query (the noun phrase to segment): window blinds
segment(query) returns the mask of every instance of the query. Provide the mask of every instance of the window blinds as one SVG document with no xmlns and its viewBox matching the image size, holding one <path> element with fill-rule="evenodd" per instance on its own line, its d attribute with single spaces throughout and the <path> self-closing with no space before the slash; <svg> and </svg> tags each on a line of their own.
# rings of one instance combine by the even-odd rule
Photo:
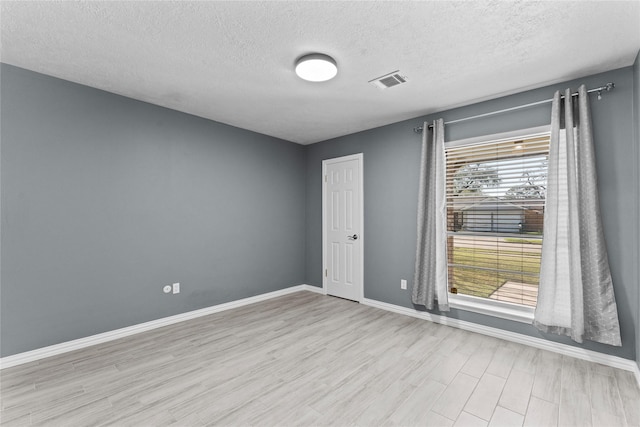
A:
<svg viewBox="0 0 640 427">
<path fill-rule="evenodd" d="M 447 173 L 446 177 L 449 283 L 450 290 L 454 292 L 524 305 L 535 306 L 540 264 L 549 145 L 549 134 L 545 133 L 475 144 L 449 147 L 446 151 Z"/>
</svg>

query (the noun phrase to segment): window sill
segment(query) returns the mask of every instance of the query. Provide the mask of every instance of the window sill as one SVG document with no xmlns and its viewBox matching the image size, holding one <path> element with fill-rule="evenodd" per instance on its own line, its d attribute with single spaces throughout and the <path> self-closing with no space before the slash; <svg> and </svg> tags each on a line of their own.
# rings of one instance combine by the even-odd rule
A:
<svg viewBox="0 0 640 427">
<path fill-rule="evenodd" d="M 448 295 L 449 301 L 449 307 L 504 319 L 530 324 L 534 321 L 534 308 L 505 302 L 465 295 L 451 293 Z"/>
</svg>

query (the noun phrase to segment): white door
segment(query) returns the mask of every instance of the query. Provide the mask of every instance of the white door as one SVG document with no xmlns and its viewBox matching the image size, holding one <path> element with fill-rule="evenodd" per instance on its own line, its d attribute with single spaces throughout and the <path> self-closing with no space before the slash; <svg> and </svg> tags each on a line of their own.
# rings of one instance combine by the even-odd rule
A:
<svg viewBox="0 0 640 427">
<path fill-rule="evenodd" d="M 323 161 L 323 258 L 324 270 L 323 287 L 327 294 L 360 302 L 363 297 L 363 271 L 362 250 L 363 246 L 362 229 L 363 216 L 362 189 L 362 153 L 348 156 Z"/>
</svg>

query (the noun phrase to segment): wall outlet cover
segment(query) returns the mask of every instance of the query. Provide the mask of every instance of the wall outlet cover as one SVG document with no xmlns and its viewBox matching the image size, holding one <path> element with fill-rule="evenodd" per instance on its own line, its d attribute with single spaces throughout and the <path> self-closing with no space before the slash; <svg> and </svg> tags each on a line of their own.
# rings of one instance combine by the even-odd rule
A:
<svg viewBox="0 0 640 427">
<path fill-rule="evenodd" d="M 180 283 L 173 283 L 172 287 L 173 293 L 173 294 L 177 294 L 180 293 Z"/>
</svg>

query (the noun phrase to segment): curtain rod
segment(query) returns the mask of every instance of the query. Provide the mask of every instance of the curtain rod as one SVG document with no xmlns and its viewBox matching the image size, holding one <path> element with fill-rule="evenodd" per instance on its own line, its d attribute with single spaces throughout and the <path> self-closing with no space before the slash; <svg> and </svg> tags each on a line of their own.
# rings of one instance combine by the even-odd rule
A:
<svg viewBox="0 0 640 427">
<path fill-rule="evenodd" d="M 552 102 L 553 98 L 522 105 L 505 109 L 482 114 L 463 118 L 445 122 L 444 125 L 462 122 L 470 120 L 494 115 L 512 111 L 532 107 L 534 106 Z M 612 81 L 600 87 L 588 90 L 587 93 L 598 92 L 598 99 L 601 99 L 601 93 L 604 91 L 609 92 L 616 86 Z M 414 133 L 421 133 L 423 130 L 423 126 L 413 127 Z M 578 95 L 578 91 L 572 94 L 572 97 Z M 432 129 L 433 125 L 428 125 L 428 129 Z M 560 97 L 564 99 L 564 96 Z"/>
</svg>

